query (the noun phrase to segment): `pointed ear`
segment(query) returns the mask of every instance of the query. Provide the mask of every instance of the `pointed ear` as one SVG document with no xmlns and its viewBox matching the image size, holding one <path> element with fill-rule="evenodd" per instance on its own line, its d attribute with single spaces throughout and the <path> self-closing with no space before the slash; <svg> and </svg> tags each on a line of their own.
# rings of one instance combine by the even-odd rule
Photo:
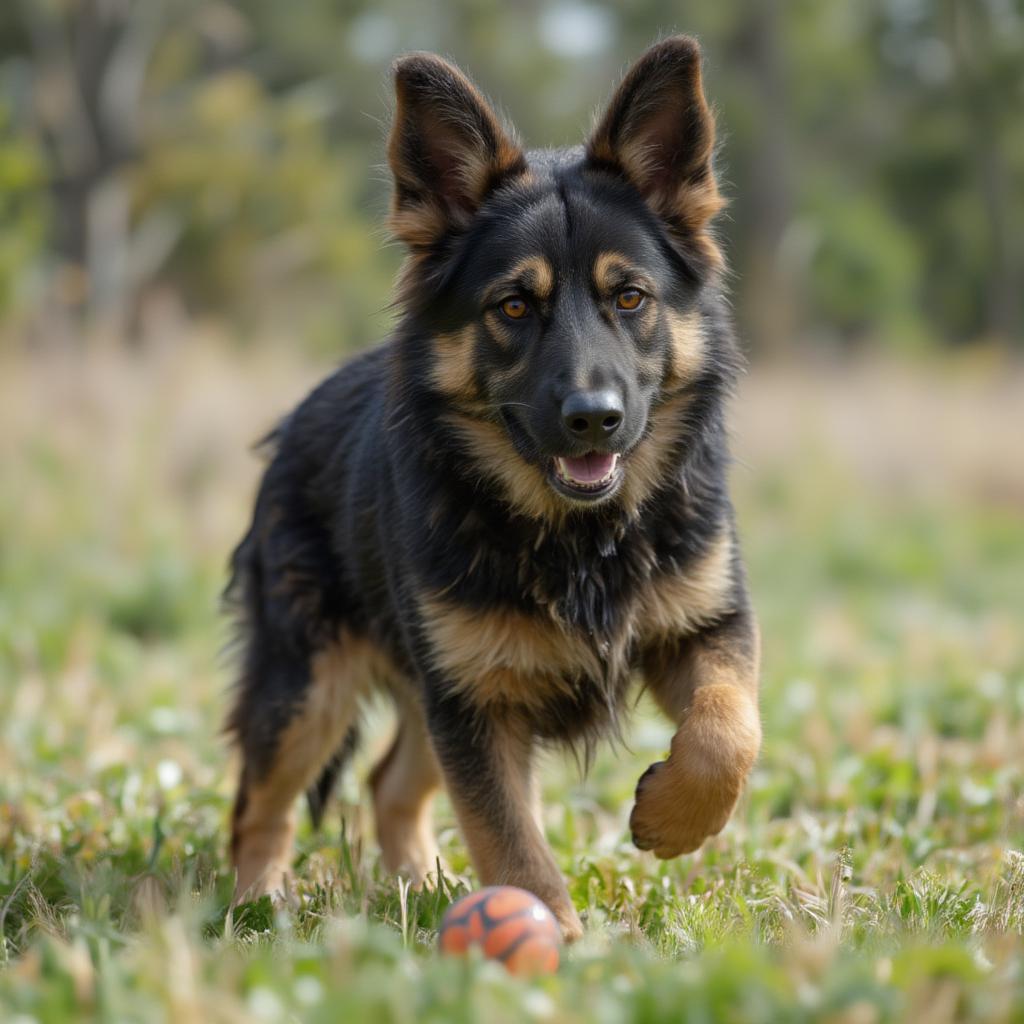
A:
<svg viewBox="0 0 1024 1024">
<path fill-rule="evenodd" d="M 454 66 L 432 54 L 416 53 L 404 56 L 394 63 L 396 106 L 388 152 L 394 183 L 391 217 L 392 231 L 413 249 L 429 248 L 447 231 L 465 226 L 489 192 L 507 178 L 525 173 L 527 164 L 520 148 L 474 85 Z"/>
<path fill-rule="evenodd" d="M 628 71 L 587 144 L 589 162 L 624 176 L 639 190 L 651 207 L 690 245 L 714 264 L 722 262 L 720 253 L 706 228 L 723 205 L 712 168 L 715 132 L 714 120 L 703 93 L 700 48 L 695 39 L 679 35 L 653 45 Z"/>
</svg>

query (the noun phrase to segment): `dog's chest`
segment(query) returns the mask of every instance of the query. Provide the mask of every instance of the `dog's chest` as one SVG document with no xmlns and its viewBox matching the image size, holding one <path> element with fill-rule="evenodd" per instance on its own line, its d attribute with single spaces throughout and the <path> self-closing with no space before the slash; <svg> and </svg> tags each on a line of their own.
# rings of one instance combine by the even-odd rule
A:
<svg viewBox="0 0 1024 1024">
<path fill-rule="evenodd" d="M 684 530 L 622 530 L 615 524 L 595 521 L 575 531 L 520 532 L 509 522 L 502 528 L 471 516 L 454 533 L 445 553 L 461 551 L 453 561 L 461 570 L 447 579 L 439 573 L 438 588 L 420 595 L 420 610 L 433 665 L 446 686 L 481 708 L 502 705 L 542 711 L 553 706 L 582 706 L 593 699 L 609 706 L 622 695 L 644 649 L 688 634 L 720 613 L 730 583 L 728 533 L 721 533 L 698 554 L 685 557 L 677 544 L 663 542 L 661 535 L 680 536 Z"/>
<path fill-rule="evenodd" d="M 622 695 L 644 649 L 671 643 L 697 631 L 729 609 L 732 592 L 732 537 L 724 531 L 684 568 L 641 572 L 625 561 L 614 566 L 617 572 L 571 569 L 561 577 L 543 568 L 520 579 L 521 593 L 532 599 L 521 603 L 467 601 L 454 593 L 421 599 L 421 609 L 434 665 L 449 686 L 478 706 L 514 705 L 539 711 L 556 703 L 582 705 L 593 698 L 610 705 Z"/>
<path fill-rule="evenodd" d="M 630 669 L 632 633 L 629 628 L 611 637 L 589 634 L 544 612 L 526 612 L 511 608 L 476 609 L 442 599 L 427 600 L 421 604 L 434 663 L 450 687 L 478 707 L 515 706 L 537 711 L 559 700 L 581 701 L 589 691 L 599 695 L 620 690 Z"/>
</svg>

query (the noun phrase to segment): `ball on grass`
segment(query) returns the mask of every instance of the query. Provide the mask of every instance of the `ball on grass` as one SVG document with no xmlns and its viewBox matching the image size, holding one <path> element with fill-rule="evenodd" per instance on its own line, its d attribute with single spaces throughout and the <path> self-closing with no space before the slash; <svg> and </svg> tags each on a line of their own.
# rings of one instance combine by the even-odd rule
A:
<svg viewBox="0 0 1024 1024">
<path fill-rule="evenodd" d="M 553 973 L 558 966 L 561 935 L 557 922 L 543 902 L 527 891 L 512 886 L 495 886 L 469 894 L 450 906 L 442 921 L 439 937 L 440 950 L 447 954 L 463 955 L 471 948 L 479 948 L 485 957 L 501 961 L 511 973 L 518 975 Z"/>
</svg>

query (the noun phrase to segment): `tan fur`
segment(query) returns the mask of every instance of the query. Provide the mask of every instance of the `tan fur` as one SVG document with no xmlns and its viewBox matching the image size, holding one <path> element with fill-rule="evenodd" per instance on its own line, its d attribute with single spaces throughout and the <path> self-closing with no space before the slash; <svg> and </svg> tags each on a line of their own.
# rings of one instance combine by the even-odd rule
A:
<svg viewBox="0 0 1024 1024">
<path fill-rule="evenodd" d="M 429 874 L 436 871 L 438 852 L 433 828 L 432 809 L 434 798 L 441 784 L 441 776 L 422 711 L 412 694 L 399 698 L 399 727 L 391 748 L 374 769 L 370 779 L 378 839 L 385 869 L 393 873 L 407 873 L 415 886 L 420 886 Z"/>
<path fill-rule="evenodd" d="M 515 450 L 504 428 L 489 421 L 470 420 L 464 417 L 452 417 L 448 420 L 463 440 L 482 476 L 497 481 L 502 488 L 508 504 L 523 515 L 536 519 L 545 519 L 555 523 L 561 522 L 568 510 L 566 502 L 558 497 L 539 468 L 525 461 Z"/>
<path fill-rule="evenodd" d="M 607 297 L 615 288 L 624 271 L 628 270 L 632 266 L 632 262 L 623 254 L 615 251 L 606 251 L 599 254 L 595 261 L 593 269 L 593 281 L 598 292 Z"/>
<path fill-rule="evenodd" d="M 533 771 L 529 786 L 528 803 L 531 816 L 538 830 L 544 836 L 545 828 L 543 793 L 539 775 Z"/>
<path fill-rule="evenodd" d="M 390 212 L 387 223 L 390 231 L 394 237 L 400 239 L 414 251 L 427 250 L 444 232 L 450 223 L 446 212 L 435 203 L 421 203 L 412 206 L 400 207 L 395 206 Z M 402 276 L 406 276 L 404 269 Z"/>
<path fill-rule="evenodd" d="M 666 384 L 668 389 L 676 390 L 693 383 L 701 369 L 705 358 L 706 344 L 699 313 L 693 312 L 682 314 L 670 309 L 666 313 L 671 340 L 669 371 Z"/>
<path fill-rule="evenodd" d="M 280 897 L 287 890 L 295 829 L 295 818 L 291 805 L 295 794 L 289 793 L 286 797 L 273 788 L 251 787 L 246 792 L 244 804 L 240 803 L 233 822 L 232 844 L 236 883 L 232 903 L 237 904 L 269 893 Z"/>
<path fill-rule="evenodd" d="M 404 258 L 398 270 L 395 283 L 395 304 L 400 307 L 406 305 L 411 299 L 418 285 L 420 272 L 427 257 L 423 253 L 412 250 Z M 400 237 L 397 232 L 393 231 L 396 237 Z"/>
<path fill-rule="evenodd" d="M 272 764 L 263 779 L 243 781 L 233 828 L 232 850 L 237 876 L 234 902 L 270 893 L 282 893 L 287 885 L 295 826 L 294 801 L 314 782 L 320 770 L 341 743 L 357 713 L 359 700 L 373 682 L 390 676 L 394 669 L 376 646 L 347 634 L 313 659 L 311 679 L 302 706 L 295 710 L 288 724 L 279 737 Z"/>
<path fill-rule="evenodd" d="M 623 504 L 632 515 L 636 515 L 644 503 L 664 480 L 672 458 L 673 448 L 680 434 L 680 421 L 690 400 L 689 395 L 679 394 L 653 409 L 650 414 L 648 434 L 623 462 L 624 478 L 620 493 Z"/>
<path fill-rule="evenodd" d="M 653 282 L 642 272 L 622 253 L 612 250 L 608 250 L 599 254 L 595 260 L 592 272 L 592 279 L 599 294 L 607 300 L 626 284 L 640 288 L 644 292 L 651 293 L 655 290 Z M 648 308 L 652 308 L 653 304 L 648 303 Z"/>
<path fill-rule="evenodd" d="M 759 684 L 760 638 L 756 621 L 750 620 L 744 627 L 716 629 L 713 625 L 694 637 L 653 639 L 647 643 L 642 653 L 642 667 L 646 686 L 666 716 L 677 723 L 681 722 L 698 689 L 704 685 L 727 684 L 743 690 L 756 699 Z"/>
<path fill-rule="evenodd" d="M 528 257 L 515 266 L 508 275 L 510 279 L 522 280 L 527 289 L 540 300 L 545 301 L 549 299 L 554 289 L 554 272 L 551 264 L 548 259 L 540 255 Z"/>
<path fill-rule="evenodd" d="M 582 925 L 569 896 L 563 879 L 537 820 L 531 742 L 512 722 L 506 722 L 504 727 L 496 732 L 491 750 L 501 768 L 502 789 L 484 809 L 452 792 L 450 796 L 481 885 L 514 885 L 534 893 L 552 910 L 566 941 L 574 941 L 582 935 Z"/>
<path fill-rule="evenodd" d="M 571 692 L 571 680 L 582 675 L 599 678 L 602 670 L 600 657 L 594 647 L 582 636 L 563 629 L 555 622 L 509 610 L 489 611 L 467 608 L 434 596 L 421 598 L 421 609 L 429 636 L 435 664 L 451 682 L 452 686 L 481 707 L 497 704 L 540 706 L 558 692 Z"/>
<path fill-rule="evenodd" d="M 473 364 L 475 328 L 470 324 L 459 330 L 434 336 L 435 359 L 432 374 L 437 387 L 447 397 L 463 408 L 478 406 L 478 393 L 475 385 Z"/>
<path fill-rule="evenodd" d="M 697 849 L 706 838 L 722 831 L 735 806 L 745 779 L 757 756 L 762 735 L 755 699 L 746 688 L 723 682 L 700 685 L 671 743 L 669 759 L 654 766 L 640 782 L 630 824 L 637 845 L 664 859 Z"/>
<path fill-rule="evenodd" d="M 734 586 L 732 563 L 734 546 L 731 532 L 725 530 L 712 544 L 707 552 L 683 573 L 656 576 L 643 588 L 637 619 L 637 632 L 642 642 L 647 644 L 692 633 L 721 615 L 728 607 Z"/>
<path fill-rule="evenodd" d="M 511 132 L 502 125 L 486 100 L 472 82 L 456 67 L 434 55 L 422 54 L 400 60 L 396 65 L 396 105 L 388 152 L 391 169 L 398 187 L 393 194 L 389 225 L 394 234 L 414 250 L 426 249 L 450 228 L 464 226 L 493 183 L 503 177 L 527 173 L 522 151 Z M 407 166 L 403 146 L 406 133 L 412 129 L 425 136 L 448 140 L 450 149 L 460 157 L 454 169 L 463 202 L 454 205 L 445 203 L 437 196 L 424 196 L 413 201 L 401 197 L 400 192 L 407 189 L 411 195 L 422 196 L 423 190 L 416 168 Z M 403 75 L 403 64 L 418 62 L 434 65 L 435 89 L 430 95 L 416 95 Z M 437 83 L 445 79 L 447 88 L 437 88 Z"/>
<path fill-rule="evenodd" d="M 514 343 L 516 324 L 510 322 L 495 308 L 487 308 L 484 313 L 484 323 L 491 338 L 501 347 L 507 349 L 511 347 Z M 488 383 L 492 392 L 501 387 L 499 376 L 492 372 Z M 520 372 L 523 368 L 519 365 L 514 365 L 509 372 Z"/>
</svg>

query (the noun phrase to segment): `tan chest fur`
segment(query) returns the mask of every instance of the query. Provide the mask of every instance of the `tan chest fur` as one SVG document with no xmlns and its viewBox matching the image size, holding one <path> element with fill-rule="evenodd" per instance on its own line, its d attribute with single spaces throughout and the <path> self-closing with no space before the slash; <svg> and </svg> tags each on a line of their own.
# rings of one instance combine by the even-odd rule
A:
<svg viewBox="0 0 1024 1024">
<path fill-rule="evenodd" d="M 734 589 L 733 568 L 734 547 L 731 532 L 723 531 L 709 547 L 705 554 L 683 573 L 659 575 L 652 578 L 641 593 L 634 616 L 634 628 L 640 644 L 644 646 L 694 632 L 721 615 L 727 608 Z"/>
<path fill-rule="evenodd" d="M 431 644 L 435 667 L 447 677 L 453 688 L 480 706 L 507 704 L 538 707 L 561 694 L 569 694 L 584 680 L 602 681 L 611 673 L 629 672 L 632 656 L 649 645 L 691 633 L 723 612 L 732 590 L 732 543 L 726 533 L 708 549 L 708 553 L 684 574 L 655 576 L 633 603 L 618 637 L 611 643 L 600 643 L 581 631 L 569 628 L 552 618 L 507 609 L 491 610 L 473 609 L 436 595 L 421 598 L 421 610 Z"/>
<path fill-rule="evenodd" d="M 468 608 L 440 598 L 426 598 L 420 604 L 430 639 L 436 667 L 447 676 L 455 690 L 464 694 L 477 704 L 511 703 L 537 707 L 560 692 L 569 692 L 575 680 L 582 676 L 599 677 L 602 671 L 601 660 L 594 646 L 582 635 L 568 631 L 552 620 L 509 610 L 481 610 Z"/>
</svg>

